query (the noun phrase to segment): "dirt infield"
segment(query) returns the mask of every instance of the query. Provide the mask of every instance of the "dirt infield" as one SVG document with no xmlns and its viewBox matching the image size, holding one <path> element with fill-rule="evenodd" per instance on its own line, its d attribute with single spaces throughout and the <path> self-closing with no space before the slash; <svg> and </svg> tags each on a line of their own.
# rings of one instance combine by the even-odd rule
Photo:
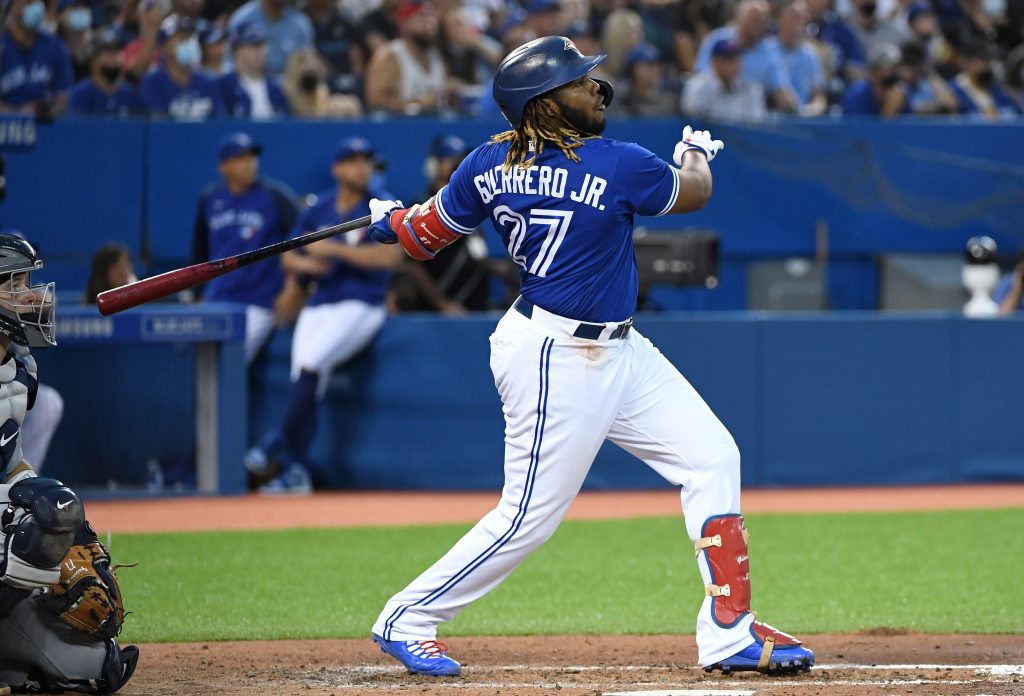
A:
<svg viewBox="0 0 1024 696">
<path fill-rule="evenodd" d="M 451 654 L 465 665 L 461 678 L 412 677 L 367 640 L 244 642 L 143 645 L 139 671 L 122 693 L 131 696 L 153 695 L 302 696 L 403 693 L 423 695 L 630 694 L 636 696 L 982 696 L 1024 695 L 1024 635 L 928 635 L 880 629 L 851 635 L 802 636 L 816 653 L 818 664 L 810 673 L 783 677 L 707 674 L 696 667 L 694 636 L 560 636 L 451 638 Z M 97 528 L 115 533 L 474 522 L 495 504 L 498 494 L 338 493 L 302 498 L 192 498 L 88 502 L 89 517 Z M 866 489 L 818 489 L 803 491 L 744 491 L 745 513 L 818 512 L 1024 507 L 1024 485 Z M 568 515 L 578 520 L 679 514 L 679 496 L 665 490 L 648 492 L 583 493 Z"/>
<path fill-rule="evenodd" d="M 769 677 L 756 674 L 708 675 L 697 667 L 693 636 L 454 638 L 449 643 L 452 654 L 464 663 L 463 675 L 458 678 L 413 677 L 379 652 L 370 640 L 344 640 L 143 645 L 142 666 L 124 694 L 200 696 L 205 694 L 297 696 L 404 693 L 422 695 L 504 695 L 646 693 L 722 696 L 852 696 L 864 694 L 895 696 L 1007 696 L 1024 694 L 1024 636 L 956 635 L 855 635 L 849 636 L 816 635 L 807 639 L 817 654 L 819 666 L 799 676 Z"/>
</svg>

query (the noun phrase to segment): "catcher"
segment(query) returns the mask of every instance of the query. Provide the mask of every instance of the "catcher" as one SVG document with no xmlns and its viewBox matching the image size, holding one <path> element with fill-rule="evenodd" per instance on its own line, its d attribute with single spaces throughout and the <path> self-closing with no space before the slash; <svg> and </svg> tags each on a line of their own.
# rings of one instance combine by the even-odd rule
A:
<svg viewBox="0 0 1024 696">
<path fill-rule="evenodd" d="M 120 647 L 115 638 L 125 615 L 111 559 L 84 517 L 83 505 L 76 494 L 57 480 L 38 477 L 21 453 L 20 430 L 26 411 L 32 407 L 38 385 L 36 364 L 29 349 L 54 345 L 54 284 L 31 286 L 31 272 L 43 266 L 31 244 L 15 235 L 0 235 L 0 693 L 61 693 L 67 691 L 101 694 L 116 692 L 132 677 L 139 654 L 136 647 Z"/>
</svg>

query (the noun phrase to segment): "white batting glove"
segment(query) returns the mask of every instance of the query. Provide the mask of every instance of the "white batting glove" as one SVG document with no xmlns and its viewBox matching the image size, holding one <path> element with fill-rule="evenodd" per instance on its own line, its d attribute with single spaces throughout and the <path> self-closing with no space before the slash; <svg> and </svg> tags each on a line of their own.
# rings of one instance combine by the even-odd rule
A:
<svg viewBox="0 0 1024 696">
<path fill-rule="evenodd" d="M 369 204 L 371 219 L 371 224 L 376 223 L 388 216 L 389 213 L 397 208 L 403 207 L 401 200 L 380 200 L 372 197 Z"/>
<path fill-rule="evenodd" d="M 712 139 L 709 131 L 695 131 L 688 125 L 684 127 L 681 141 L 676 144 L 673 156 L 673 160 L 677 166 L 682 166 L 683 153 L 688 150 L 695 149 L 703 152 L 709 162 L 713 160 L 718 151 L 724 149 L 724 141 Z"/>
</svg>

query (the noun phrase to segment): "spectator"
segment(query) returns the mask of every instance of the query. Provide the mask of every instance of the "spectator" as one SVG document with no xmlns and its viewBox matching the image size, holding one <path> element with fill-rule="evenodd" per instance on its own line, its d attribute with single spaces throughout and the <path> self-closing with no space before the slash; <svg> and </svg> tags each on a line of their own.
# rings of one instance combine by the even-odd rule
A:
<svg viewBox="0 0 1024 696">
<path fill-rule="evenodd" d="M 469 14 L 464 8 L 457 7 L 447 10 L 442 19 L 442 54 L 445 60 L 450 81 L 459 97 L 458 104 L 460 113 L 471 115 L 478 113 L 478 101 L 484 85 L 489 85 L 495 68 L 504 56 L 501 43 L 480 31 L 469 19 Z"/>
<path fill-rule="evenodd" d="M 147 74 L 140 85 L 140 97 L 148 113 L 154 116 L 161 116 L 184 121 L 201 121 L 224 115 L 224 108 L 216 78 L 198 69 L 201 58 L 201 52 L 195 20 L 179 15 L 171 15 L 161 24 L 162 50 L 162 60 L 160 66 Z"/>
<path fill-rule="evenodd" d="M 365 59 L 356 20 L 352 17 L 337 3 L 330 0 L 305 0 L 303 10 L 311 21 L 314 33 L 314 45 L 329 67 L 328 84 L 330 91 L 353 95 L 361 99 L 364 89 Z"/>
<path fill-rule="evenodd" d="M 892 20 L 879 16 L 877 0 L 851 0 L 852 9 L 846 18 L 848 23 L 857 36 L 866 53 L 870 55 L 875 48 L 881 45 L 899 46 L 907 37 L 907 32 Z"/>
<path fill-rule="evenodd" d="M 994 301 L 999 303 L 999 315 L 1011 315 L 1024 309 L 1024 249 L 1018 255 L 1013 271 L 1001 279 L 993 294 Z"/>
<path fill-rule="evenodd" d="M 56 37 L 40 31 L 46 12 L 43 0 L 9 0 L 5 31 L 0 46 L 2 61 L 0 68 L 0 112 L 14 112 L 34 115 L 41 120 L 50 120 L 66 110 L 69 90 L 73 83 L 71 61 L 67 50 Z"/>
<path fill-rule="evenodd" d="M 846 85 L 866 77 L 866 58 L 863 46 L 852 29 L 832 9 L 833 0 L 805 0 L 808 11 L 808 34 L 820 43 L 826 54 L 825 65 L 826 73 L 830 79 L 829 89 L 830 101 L 841 96 L 844 92 Z"/>
<path fill-rule="evenodd" d="M 267 35 L 262 23 L 252 22 L 236 26 L 231 35 L 231 43 L 234 71 L 220 78 L 219 82 L 227 114 L 232 117 L 259 120 L 286 117 L 291 113 L 284 93 L 276 81 L 267 76 L 265 66 Z"/>
<path fill-rule="evenodd" d="M 201 66 L 204 71 L 216 76 L 221 76 L 230 72 L 231 63 L 226 59 L 229 45 L 227 32 L 221 27 L 216 25 L 210 25 L 201 35 L 200 39 L 202 50 Z"/>
<path fill-rule="evenodd" d="M 120 287 L 137 281 L 134 271 L 130 249 L 124 244 L 112 242 L 100 247 L 92 257 L 90 273 L 82 301 L 83 304 L 95 305 L 98 294 L 108 290 Z"/>
<path fill-rule="evenodd" d="M 72 65 L 73 81 L 77 82 L 89 75 L 89 52 L 93 34 L 92 29 L 92 11 L 87 0 L 62 0 L 58 5 L 58 35 L 68 50 Z"/>
<path fill-rule="evenodd" d="M 341 118 L 356 118 L 362 115 L 362 108 L 359 99 L 353 95 L 330 93 L 327 83 L 328 68 L 314 48 L 297 50 L 289 57 L 284 78 L 283 90 L 287 98 L 290 110 L 293 115 L 302 118 L 332 119 Z"/>
<path fill-rule="evenodd" d="M 944 114 L 957 113 L 959 102 L 947 82 L 936 71 L 925 51 L 918 43 L 910 41 L 901 46 L 901 65 L 899 69 L 901 77 L 907 87 L 907 97 L 911 112 L 918 115 Z"/>
<path fill-rule="evenodd" d="M 826 82 L 820 55 L 811 45 L 807 35 L 807 10 L 803 0 L 791 0 L 780 8 L 777 23 L 777 36 L 769 38 L 765 41 L 777 50 L 782 59 L 790 83 L 798 100 L 798 113 L 803 116 L 816 116 L 822 114 L 827 107 Z"/>
<path fill-rule="evenodd" d="M 565 23 L 563 19 L 561 4 L 559 0 L 527 0 L 522 4 L 526 14 L 527 40 L 548 36 L 562 35 L 565 28 Z"/>
<path fill-rule="evenodd" d="M 245 466 L 256 475 L 266 472 L 272 462 L 286 456 L 286 463 L 280 476 L 259 490 L 265 493 L 309 493 L 312 488 L 308 450 L 316 431 L 318 404 L 325 394 L 328 379 L 336 367 L 349 361 L 370 343 L 383 325 L 386 317 L 385 299 L 390 279 L 390 270 L 403 254 L 398 248 L 373 242 L 363 228 L 284 253 L 282 263 L 287 271 L 313 278 L 313 291 L 296 324 L 292 348 L 292 378 L 282 425 L 262 438 L 259 445 L 246 453 Z M 364 138 L 350 137 L 342 140 L 336 146 L 331 173 L 338 186 L 324 194 L 303 213 L 294 230 L 295 236 L 368 215 L 371 197 L 388 194 L 370 191 L 370 183 L 374 170 L 374 150 Z"/>
<path fill-rule="evenodd" d="M 366 90 L 366 110 L 412 115 L 426 112 L 433 113 L 448 109 L 448 92 L 447 73 L 439 46 L 438 16 L 430 1 L 406 0 L 399 9 L 397 15 L 400 36 L 375 52 L 371 58 L 367 73 Z"/>
<path fill-rule="evenodd" d="M 200 195 L 193 233 L 193 263 L 199 263 L 249 251 L 286 239 L 297 218 L 298 208 L 292 193 L 280 184 L 259 178 L 259 156 L 263 149 L 245 133 L 237 132 L 226 135 L 217 149 L 218 169 L 224 183 L 212 185 Z M 283 325 L 293 320 L 301 303 L 301 290 L 292 276 L 286 278 L 277 259 L 273 258 L 252 264 L 209 282 L 205 287 L 206 300 L 240 304 L 246 307 L 245 355 L 247 364 L 251 363 L 276 325 Z"/>
<path fill-rule="evenodd" d="M 867 79 L 854 82 L 847 89 L 842 101 L 843 114 L 847 116 L 880 116 L 884 118 L 890 118 L 900 115 L 910 113 L 910 105 L 907 96 L 907 86 L 900 78 L 899 71 L 901 56 L 898 48 L 888 45 L 880 45 L 869 56 L 869 75 Z"/>
<path fill-rule="evenodd" d="M 631 49 L 644 41 L 643 23 L 639 14 L 628 8 L 619 8 L 610 13 L 603 25 L 601 36 L 601 47 L 608 57 L 604 62 L 604 66 L 609 74 L 617 78 L 622 75 L 625 64 L 626 57 Z"/>
<path fill-rule="evenodd" d="M 763 121 L 767 116 L 763 87 L 760 83 L 746 81 L 742 75 L 741 62 L 742 48 L 734 39 L 720 38 L 709 48 L 710 68 L 691 77 L 685 84 L 682 99 L 682 110 L 684 114 L 717 121 Z"/>
<path fill-rule="evenodd" d="M 1005 86 L 1012 97 L 1020 104 L 1024 104 L 1024 42 L 1007 56 L 1004 64 Z"/>
<path fill-rule="evenodd" d="M 996 48 L 987 42 L 977 42 L 961 50 L 961 71 L 953 80 L 952 88 L 959 102 L 959 113 L 974 116 L 988 120 L 1000 120 L 1016 118 L 1022 115 L 1022 109 L 1004 90 L 996 77 L 994 61 L 996 57 Z"/>
<path fill-rule="evenodd" d="M 427 264 L 404 258 L 396 271 L 392 285 L 392 306 L 397 311 L 434 311 L 455 316 L 470 311 L 484 311 L 489 309 L 489 283 L 491 262 L 486 244 L 480 235 L 465 235 L 452 245 L 443 249 Z M 453 135 L 438 135 L 432 142 L 424 166 L 427 182 L 426 190 L 413 200 L 428 200 L 447 184 L 452 174 L 470 150 L 462 139 Z"/>
<path fill-rule="evenodd" d="M 269 73 L 277 78 L 283 74 L 289 56 L 296 50 L 312 47 L 314 35 L 312 24 L 307 16 L 288 4 L 289 0 L 250 0 L 231 15 L 228 24 L 229 33 L 241 25 L 256 22 L 264 25 L 268 38 L 266 65 Z"/>
<path fill-rule="evenodd" d="M 365 15 L 360 25 L 360 30 L 366 50 L 366 55 L 372 56 L 382 47 L 399 37 L 397 15 L 399 7 L 404 4 L 405 0 L 382 0 L 379 6 Z"/>
<path fill-rule="evenodd" d="M 170 10 L 170 0 L 130 0 L 119 22 L 118 30 L 122 37 L 123 48 L 121 58 L 127 79 L 138 84 L 154 64 L 158 54 L 161 38 L 160 30 L 164 19 L 168 17 Z"/>
<path fill-rule="evenodd" d="M 622 94 L 613 101 L 610 107 L 613 113 L 619 113 L 632 117 L 649 117 L 678 115 L 679 103 L 671 91 L 665 88 L 663 68 L 658 50 L 652 44 L 638 44 L 627 55 L 625 67 L 627 80 Z"/>
<path fill-rule="evenodd" d="M 70 92 L 68 110 L 72 115 L 122 117 L 142 114 L 144 110 L 135 88 L 123 79 L 119 58 L 119 47 L 111 37 L 99 37 L 94 42 L 90 59 L 90 76 L 77 83 Z"/>
<path fill-rule="evenodd" d="M 710 48 L 723 38 L 737 42 L 742 51 L 741 62 L 741 74 L 745 82 L 759 84 L 768 98 L 772 109 L 786 113 L 796 112 L 798 102 L 788 77 L 785 66 L 777 48 L 765 40 L 770 10 L 767 0 L 743 0 L 737 5 L 734 23 L 710 32 L 705 38 L 698 53 L 696 69 L 703 71 L 708 68 Z"/>
</svg>

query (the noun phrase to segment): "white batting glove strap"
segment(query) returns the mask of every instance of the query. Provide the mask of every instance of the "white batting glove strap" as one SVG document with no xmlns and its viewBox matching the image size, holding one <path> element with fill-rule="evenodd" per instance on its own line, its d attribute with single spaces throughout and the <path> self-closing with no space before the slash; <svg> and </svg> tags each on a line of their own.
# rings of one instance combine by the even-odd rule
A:
<svg viewBox="0 0 1024 696">
<path fill-rule="evenodd" d="M 683 154 L 688 150 L 695 149 L 703 152 L 709 162 L 713 160 L 718 151 L 724 149 L 724 141 L 712 139 L 709 131 L 695 131 L 688 125 L 684 127 L 681 141 L 676 144 L 673 156 L 673 160 L 677 166 L 682 166 Z"/>
<path fill-rule="evenodd" d="M 401 200 L 382 200 L 374 198 L 369 201 L 371 220 L 371 224 L 376 223 L 387 217 L 390 212 L 403 206 Z"/>
</svg>

